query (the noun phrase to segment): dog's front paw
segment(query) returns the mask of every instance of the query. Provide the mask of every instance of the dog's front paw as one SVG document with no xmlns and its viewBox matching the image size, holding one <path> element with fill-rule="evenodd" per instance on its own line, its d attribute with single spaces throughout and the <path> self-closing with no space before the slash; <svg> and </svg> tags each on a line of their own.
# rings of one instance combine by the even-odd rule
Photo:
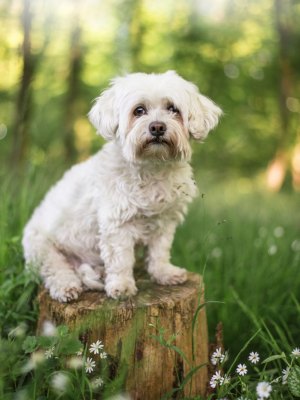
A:
<svg viewBox="0 0 300 400">
<path fill-rule="evenodd" d="M 106 277 L 105 290 L 108 297 L 110 297 L 114 299 L 122 299 L 130 297 L 136 295 L 137 291 L 135 280 L 131 277 L 125 277 L 114 275 L 110 275 Z"/>
<path fill-rule="evenodd" d="M 184 283 L 187 279 L 187 271 L 183 268 L 177 267 L 170 264 L 165 264 L 160 266 L 153 269 L 149 269 L 149 272 L 151 276 L 154 281 L 161 285 L 174 285 Z"/>
<path fill-rule="evenodd" d="M 46 288 L 49 288 L 50 297 L 61 302 L 68 302 L 77 299 L 83 290 L 82 287 L 81 281 L 74 276 L 71 276 L 69 281 L 64 280 L 58 281 L 57 279 L 54 283 L 54 279 L 51 283 L 46 281 L 45 284 Z"/>
</svg>

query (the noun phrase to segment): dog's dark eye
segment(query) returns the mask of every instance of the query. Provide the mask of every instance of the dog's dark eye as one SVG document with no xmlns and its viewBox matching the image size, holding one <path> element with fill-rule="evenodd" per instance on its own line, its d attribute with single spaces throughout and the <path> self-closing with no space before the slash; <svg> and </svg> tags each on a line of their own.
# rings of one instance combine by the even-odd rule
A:
<svg viewBox="0 0 300 400">
<path fill-rule="evenodd" d="M 179 114 L 179 110 L 173 105 L 172 104 L 168 106 L 167 109 L 169 111 L 172 113 Z"/>
<path fill-rule="evenodd" d="M 134 110 L 133 114 L 138 117 L 139 117 L 146 114 L 147 112 L 146 108 L 142 106 L 139 106 Z"/>
</svg>

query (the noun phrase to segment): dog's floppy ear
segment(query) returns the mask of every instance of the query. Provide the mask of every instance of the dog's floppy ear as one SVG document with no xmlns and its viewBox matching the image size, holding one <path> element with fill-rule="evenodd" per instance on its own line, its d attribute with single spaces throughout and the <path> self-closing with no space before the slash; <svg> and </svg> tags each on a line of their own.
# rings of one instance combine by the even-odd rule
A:
<svg viewBox="0 0 300 400">
<path fill-rule="evenodd" d="M 104 91 L 99 97 L 95 99 L 95 103 L 90 111 L 88 115 L 90 121 L 94 126 L 97 130 L 97 133 L 102 136 L 107 140 L 113 140 L 115 136 L 116 132 L 118 128 L 118 120 L 117 113 L 115 105 L 115 88 L 112 86 Z"/>
<path fill-rule="evenodd" d="M 200 94 L 196 88 L 194 92 L 189 94 L 191 99 L 188 120 L 189 131 L 193 138 L 197 140 L 204 140 L 207 136 L 210 130 L 212 130 L 218 123 L 219 119 L 223 112 L 213 101 L 206 97 Z"/>
</svg>

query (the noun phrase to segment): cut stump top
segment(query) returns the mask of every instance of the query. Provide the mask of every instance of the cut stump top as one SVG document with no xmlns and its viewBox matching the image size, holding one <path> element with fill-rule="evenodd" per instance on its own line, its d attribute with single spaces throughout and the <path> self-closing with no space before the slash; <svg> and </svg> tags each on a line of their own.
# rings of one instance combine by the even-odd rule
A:
<svg viewBox="0 0 300 400">
<path fill-rule="evenodd" d="M 49 309 L 54 307 L 55 313 L 64 317 L 64 322 L 76 319 L 81 315 L 85 315 L 104 308 L 107 310 L 119 308 L 125 309 L 157 308 L 162 308 L 166 310 L 176 308 L 182 301 L 186 302 L 190 298 L 196 299 L 199 293 L 199 299 L 203 292 L 204 288 L 201 276 L 194 273 L 188 272 L 188 279 L 184 284 L 168 286 L 159 285 L 143 277 L 136 279 L 138 291 L 136 296 L 123 300 L 116 300 L 108 298 L 105 292 L 93 291 L 89 291 L 82 293 L 78 299 L 68 303 L 61 303 L 51 298 L 47 290 L 43 287 L 40 292 L 39 297 L 39 302 L 41 306 L 45 306 Z"/>
</svg>

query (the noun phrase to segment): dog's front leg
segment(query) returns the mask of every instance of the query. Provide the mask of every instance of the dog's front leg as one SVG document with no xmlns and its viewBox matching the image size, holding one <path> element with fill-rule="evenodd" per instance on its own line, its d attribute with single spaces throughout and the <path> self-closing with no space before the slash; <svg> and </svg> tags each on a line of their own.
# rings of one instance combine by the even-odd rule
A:
<svg viewBox="0 0 300 400">
<path fill-rule="evenodd" d="M 162 285 L 172 285 L 185 282 L 187 278 L 186 269 L 174 266 L 170 262 L 170 252 L 176 227 L 175 223 L 170 222 L 169 224 L 165 225 L 161 231 L 155 232 L 151 237 L 148 243 L 148 271 L 154 281 Z"/>
<path fill-rule="evenodd" d="M 100 247 L 101 257 L 104 262 L 106 275 L 105 282 L 105 290 L 108 296 L 115 299 L 119 298 L 132 296 L 136 294 L 137 290 L 133 274 L 133 269 L 135 261 L 134 252 L 134 241 L 129 232 L 121 227 L 113 227 L 109 226 L 102 230 L 100 240 Z"/>
</svg>

